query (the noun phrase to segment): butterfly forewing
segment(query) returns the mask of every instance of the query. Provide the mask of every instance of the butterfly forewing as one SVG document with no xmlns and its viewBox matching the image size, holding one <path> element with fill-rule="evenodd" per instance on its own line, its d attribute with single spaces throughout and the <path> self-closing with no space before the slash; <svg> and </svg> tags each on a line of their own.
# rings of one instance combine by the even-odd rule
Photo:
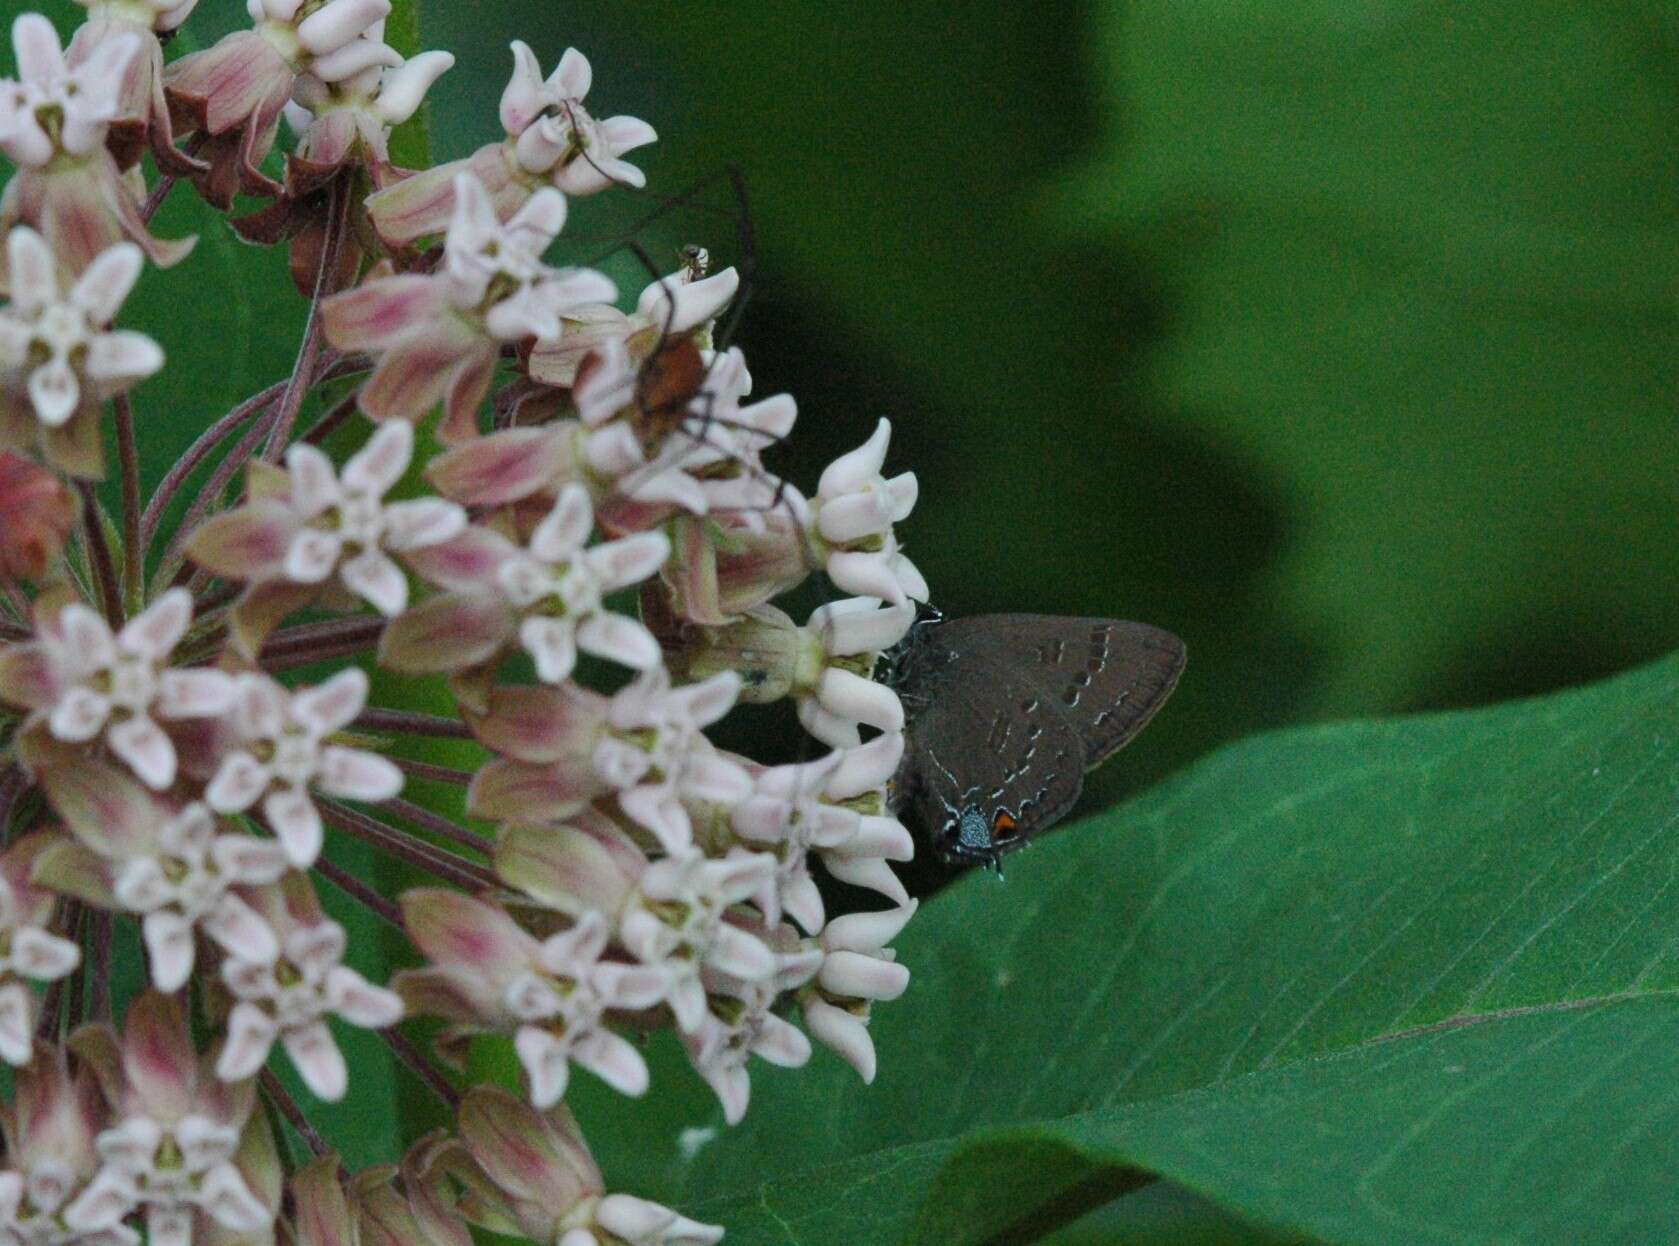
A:
<svg viewBox="0 0 1679 1246">
<path fill-rule="evenodd" d="M 1138 734 L 1171 693 L 1185 665 L 1185 648 L 1177 636 L 1146 624 L 1110 619 L 1017 614 L 1001 614 L 947 621 L 938 627 L 943 643 L 957 650 L 1007 655 L 1008 667 L 1038 693 L 1039 708 L 1061 715 L 1074 726 L 1084 746 L 1086 768 L 1095 767 Z"/>
</svg>

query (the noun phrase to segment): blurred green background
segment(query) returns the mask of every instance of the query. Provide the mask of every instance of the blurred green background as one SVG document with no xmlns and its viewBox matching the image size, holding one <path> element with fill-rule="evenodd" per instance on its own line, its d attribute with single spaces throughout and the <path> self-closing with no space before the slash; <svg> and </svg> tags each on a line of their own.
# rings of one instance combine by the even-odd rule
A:
<svg viewBox="0 0 1679 1246">
<path fill-rule="evenodd" d="M 923 499 L 904 533 L 946 612 L 1032 610 L 1141 618 L 1181 632 L 1192 660 L 1172 709 L 1091 787 L 1104 803 L 1231 738 L 1277 723 L 1484 702 L 1585 681 L 1663 653 L 1679 642 L 1675 311 L 1679 279 L 1679 10 L 1669 3 L 1491 0 L 1472 6 L 1399 0 L 1203 0 L 1126 4 L 631 4 L 507 0 L 430 5 L 424 41 L 461 57 L 433 96 L 437 155 L 460 156 L 491 137 L 511 37 L 531 41 L 546 68 L 571 43 L 595 62 L 591 109 L 646 117 L 661 141 L 638 155 L 656 195 L 675 196 L 730 165 L 745 175 L 755 247 L 751 303 L 738 333 L 762 392 L 795 393 L 802 419 L 781 465 L 802 485 L 886 414 L 895 424 L 893 465 L 919 473 Z M 638 232 L 658 259 L 686 240 L 738 261 L 727 185 Z M 584 204 L 567 233 L 605 240 L 625 228 L 626 195 Z"/>
</svg>

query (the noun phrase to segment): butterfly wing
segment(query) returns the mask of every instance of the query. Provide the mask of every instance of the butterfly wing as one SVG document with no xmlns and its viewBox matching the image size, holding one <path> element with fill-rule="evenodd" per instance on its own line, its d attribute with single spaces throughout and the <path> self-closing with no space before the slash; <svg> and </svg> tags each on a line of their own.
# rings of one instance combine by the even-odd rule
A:
<svg viewBox="0 0 1679 1246">
<path fill-rule="evenodd" d="M 1058 716 L 1071 723 L 1081 741 L 1087 768 L 1098 765 L 1139 733 L 1173 691 L 1186 662 L 1185 646 L 1174 634 L 1146 624 L 1109 619 L 1017 614 L 999 614 L 946 621 L 936 629 L 940 642 L 958 654 L 1006 652 L 1009 669 L 1035 693 L 1033 715 Z"/>
<path fill-rule="evenodd" d="M 925 684 L 913 699 L 920 707 L 908 724 L 909 746 L 899 781 L 901 802 L 908 803 L 943 855 L 987 861 L 1013 848 L 1066 813 L 1078 799 L 1086 766 L 1085 750 L 1074 724 L 1062 714 L 1030 714 L 1025 707 L 1043 698 L 1041 692 L 987 649 L 969 650 L 943 646 L 941 634 L 930 640 Z"/>
</svg>

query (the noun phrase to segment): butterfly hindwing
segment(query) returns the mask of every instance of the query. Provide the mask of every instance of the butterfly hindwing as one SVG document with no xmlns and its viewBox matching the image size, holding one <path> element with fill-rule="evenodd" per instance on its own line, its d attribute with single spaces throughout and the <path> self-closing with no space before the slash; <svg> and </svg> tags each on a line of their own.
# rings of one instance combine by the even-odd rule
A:
<svg viewBox="0 0 1679 1246">
<path fill-rule="evenodd" d="M 1009 667 L 1037 693 L 1040 709 L 1061 715 L 1074 726 L 1083 744 L 1086 768 L 1099 764 L 1138 734 L 1171 693 L 1185 665 L 1185 647 L 1175 635 L 1146 624 L 1110 619 L 1018 614 L 1000 614 L 952 620 L 938 625 L 939 640 L 957 653 L 1007 654 Z"/>
<path fill-rule="evenodd" d="M 1078 799 L 1086 766 L 1085 750 L 1075 724 L 1063 714 L 1030 712 L 1028 706 L 1043 699 L 1039 690 L 1015 671 L 996 663 L 984 649 L 966 651 L 945 645 L 937 630 L 927 641 L 920 669 L 928 673 L 908 728 L 910 742 L 901 783 L 922 825 L 945 852 L 984 859 L 1012 849 L 1065 814 Z M 954 827 L 967 815 L 968 827 Z"/>
</svg>

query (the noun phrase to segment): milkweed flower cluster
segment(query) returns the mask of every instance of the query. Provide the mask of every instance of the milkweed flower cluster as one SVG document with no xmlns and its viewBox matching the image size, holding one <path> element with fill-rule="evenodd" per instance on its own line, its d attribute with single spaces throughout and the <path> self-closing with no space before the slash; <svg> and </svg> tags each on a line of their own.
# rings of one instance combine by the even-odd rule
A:
<svg viewBox="0 0 1679 1246">
<path fill-rule="evenodd" d="M 588 59 L 572 48 L 546 76 L 533 49 L 516 42 L 496 140 L 464 160 L 420 171 L 394 165 L 390 138 L 454 61 L 446 51 L 404 56 L 385 42 L 390 0 L 247 0 L 250 27 L 171 61 L 165 47 L 197 0 L 79 0 L 86 18 L 67 47 L 39 12 L 14 22 L 15 75 L 0 81 L 0 147 L 16 166 L 0 202 L 0 1058 L 13 1068 L 0 1175 L 0 1241 L 90 1244 L 390 1240 L 468 1245 L 476 1228 L 566 1246 L 715 1243 L 723 1231 L 608 1185 L 566 1100 L 580 1076 L 632 1097 L 659 1091 L 638 1038 L 668 1028 L 733 1125 L 748 1113 L 755 1065 L 801 1066 L 823 1045 L 872 1081 L 871 1010 L 910 985 L 891 945 L 917 907 L 891 866 L 914 853 L 891 799 L 905 747 L 903 708 L 875 666 L 908 631 L 928 590 L 896 534 L 916 503 L 916 477 L 886 472 L 892 428 L 884 420 L 805 494 L 767 470 L 760 455 L 794 429 L 793 398 L 755 395 L 744 353 L 714 339 L 741 280 L 697 247 L 628 300 L 594 268 L 556 263 L 571 198 L 644 185 L 629 155 L 656 138 L 647 122 L 599 110 Z M 149 220 L 173 188 L 227 212 L 237 193 L 266 201 L 227 225 L 253 245 L 286 245 L 306 327 L 293 373 L 207 425 L 148 498 L 140 482 L 165 349 L 122 317 L 149 268 L 187 263 L 195 239 L 160 240 Z M 443 1103 L 451 1123 L 363 1174 L 347 1171 L 309 1109 L 358 1096 L 368 1077 L 339 1044 L 359 1028 Z M 772 765 L 724 750 L 707 732 L 740 705 L 790 699 L 811 740 L 796 762 Z M 775 601 L 815 574 L 836 591 L 801 625 Z M 401 932 L 406 957 L 373 959 L 350 930 L 369 919 Z M 415 688 L 446 712 L 421 713 L 377 703 Z M 401 868 L 366 872 L 358 843 Z M 506 1078 L 474 1080 L 502 1052 Z M 112 972 L 132 945 L 135 974 Z"/>
</svg>

